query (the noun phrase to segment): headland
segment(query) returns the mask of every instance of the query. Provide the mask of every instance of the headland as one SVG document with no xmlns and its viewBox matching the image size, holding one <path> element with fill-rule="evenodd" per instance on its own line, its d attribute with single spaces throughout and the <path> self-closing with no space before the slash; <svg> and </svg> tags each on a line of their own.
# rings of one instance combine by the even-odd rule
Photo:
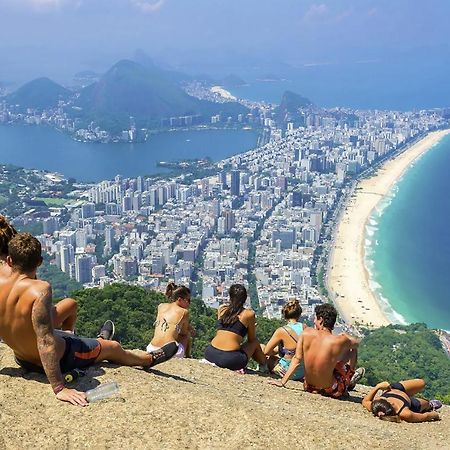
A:
<svg viewBox="0 0 450 450">
<path fill-rule="evenodd" d="M 327 279 L 330 294 L 345 321 L 349 324 L 376 327 L 387 325 L 392 321 L 371 288 L 369 277 L 365 262 L 365 247 L 366 227 L 373 210 L 408 169 L 412 163 L 439 142 L 450 130 L 441 130 L 430 133 L 397 156 L 383 164 L 374 175 L 364 179 L 357 184 L 349 196 L 336 229 L 333 248 L 330 257 Z"/>
</svg>

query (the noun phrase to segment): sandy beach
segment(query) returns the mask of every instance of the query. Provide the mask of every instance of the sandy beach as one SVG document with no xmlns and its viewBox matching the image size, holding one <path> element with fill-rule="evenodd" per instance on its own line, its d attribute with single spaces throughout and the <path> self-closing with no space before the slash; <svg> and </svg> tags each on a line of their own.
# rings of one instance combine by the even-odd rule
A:
<svg viewBox="0 0 450 450">
<path fill-rule="evenodd" d="M 368 274 L 365 264 L 365 251 L 364 246 L 367 220 L 371 217 L 372 211 L 409 167 L 411 163 L 427 151 L 450 131 L 444 130 L 430 133 L 424 138 L 407 149 L 394 159 L 388 161 L 379 168 L 375 175 L 359 182 L 347 203 L 336 231 L 334 247 L 330 255 L 329 269 L 327 282 L 330 292 L 343 319 L 350 324 L 364 324 L 370 326 L 377 327 L 389 324 L 390 320 L 384 313 L 376 297 L 370 288 Z"/>
</svg>

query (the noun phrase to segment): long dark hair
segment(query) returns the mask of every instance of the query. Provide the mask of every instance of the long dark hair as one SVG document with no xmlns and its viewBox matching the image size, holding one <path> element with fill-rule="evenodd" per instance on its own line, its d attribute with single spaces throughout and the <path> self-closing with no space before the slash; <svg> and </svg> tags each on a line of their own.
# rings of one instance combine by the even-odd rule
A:
<svg viewBox="0 0 450 450">
<path fill-rule="evenodd" d="M 179 286 L 174 283 L 175 282 L 171 282 L 167 285 L 166 289 L 166 293 L 165 294 L 167 298 L 173 301 L 174 301 L 179 298 L 181 298 L 185 299 L 190 297 L 190 289 L 184 286 Z"/>
<path fill-rule="evenodd" d="M 385 399 L 378 398 L 372 402 L 372 412 L 374 416 L 384 420 L 396 422 L 400 422 L 401 420 L 391 403 Z"/>
<path fill-rule="evenodd" d="M 0 257 L 6 257 L 8 254 L 8 245 L 13 236 L 17 235 L 17 232 L 14 227 L 10 224 L 8 222 L 4 216 L 0 214 Z"/>
<path fill-rule="evenodd" d="M 229 288 L 230 303 L 224 309 L 224 311 L 220 318 L 223 325 L 231 325 L 238 320 L 238 316 L 242 310 L 245 302 L 247 298 L 247 291 L 245 287 L 241 284 L 234 284 Z"/>
</svg>

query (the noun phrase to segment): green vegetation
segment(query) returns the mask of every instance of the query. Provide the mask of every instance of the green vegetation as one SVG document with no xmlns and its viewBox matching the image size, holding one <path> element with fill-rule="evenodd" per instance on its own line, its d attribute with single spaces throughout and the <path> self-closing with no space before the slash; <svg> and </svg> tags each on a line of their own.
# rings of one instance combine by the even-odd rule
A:
<svg viewBox="0 0 450 450">
<path fill-rule="evenodd" d="M 236 103 L 228 103 L 220 104 L 199 100 L 186 94 L 176 83 L 168 79 L 166 72 L 154 66 L 143 66 L 135 62 L 123 59 L 116 64 L 97 82 L 87 87 L 82 90 L 76 104 L 80 109 L 77 113 L 83 121 L 93 120 L 105 129 L 119 131 L 130 126 L 130 116 L 134 117 L 138 129 L 143 127 L 153 129 L 161 127 L 161 119 L 166 118 L 192 115 L 209 116 L 223 112 L 225 117 L 247 112 L 246 108 Z"/>
<path fill-rule="evenodd" d="M 443 349 L 439 338 L 433 331 L 428 329 L 425 324 L 414 324 L 408 326 L 392 325 L 375 330 L 365 332 L 365 337 L 361 343 L 358 364 L 366 368 L 366 376 L 363 382 L 372 386 L 381 381 L 395 382 L 400 380 L 416 378 L 422 378 L 426 381 L 427 385 L 423 395 L 428 398 L 438 398 L 450 404 L 450 359 Z"/>
<path fill-rule="evenodd" d="M 97 336 L 100 327 L 105 320 L 110 319 L 116 323 L 116 337 L 124 347 L 133 349 L 137 348 L 144 349 L 153 336 L 153 324 L 155 320 L 158 304 L 167 301 L 164 295 L 155 291 L 147 291 L 140 287 L 118 284 L 114 284 L 101 289 L 79 290 L 73 293 L 79 304 L 79 312 L 77 326 L 77 334 L 88 336 Z M 193 341 L 193 358 L 202 358 L 204 350 L 215 334 L 216 316 L 216 311 L 205 306 L 199 298 L 192 298 L 190 309 L 190 321 L 196 332 L 196 336 Z M 270 320 L 258 317 L 257 322 L 257 335 L 261 342 L 267 342 L 275 329 L 280 326 L 282 322 L 277 320 Z"/>
<path fill-rule="evenodd" d="M 36 197 L 35 200 L 43 201 L 48 207 L 61 207 L 63 206 L 71 200 L 63 198 L 43 197 Z"/>
<path fill-rule="evenodd" d="M 47 78 L 43 77 L 30 81 L 11 94 L 5 99 L 11 104 L 20 105 L 21 109 L 34 108 L 42 110 L 57 106 L 59 100 L 67 99 L 71 94 L 69 90 Z"/>
</svg>

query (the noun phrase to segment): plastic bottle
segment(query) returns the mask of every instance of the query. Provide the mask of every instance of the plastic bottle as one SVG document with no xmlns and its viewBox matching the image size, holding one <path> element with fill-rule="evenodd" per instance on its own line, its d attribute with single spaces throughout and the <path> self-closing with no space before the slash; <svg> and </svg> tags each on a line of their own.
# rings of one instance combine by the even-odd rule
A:
<svg viewBox="0 0 450 450">
<path fill-rule="evenodd" d="M 86 392 L 87 401 L 90 403 L 99 401 L 105 399 L 109 398 L 119 393 L 119 386 L 117 382 L 112 382 L 110 383 L 102 384 L 97 387 Z"/>
</svg>

